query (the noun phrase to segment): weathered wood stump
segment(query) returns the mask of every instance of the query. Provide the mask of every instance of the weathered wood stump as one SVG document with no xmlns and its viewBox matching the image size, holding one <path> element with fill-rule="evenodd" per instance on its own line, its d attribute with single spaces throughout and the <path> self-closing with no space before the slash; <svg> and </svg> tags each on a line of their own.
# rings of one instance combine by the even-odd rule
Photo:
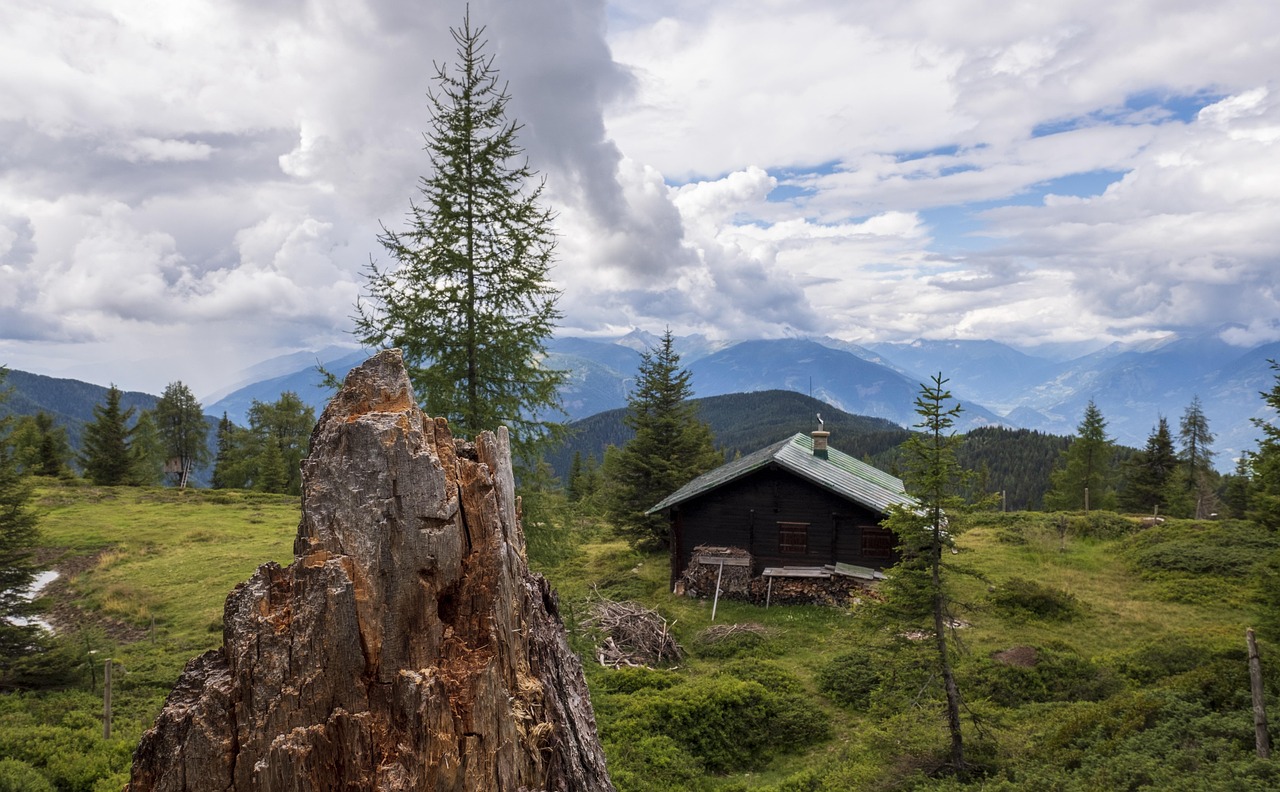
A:
<svg viewBox="0 0 1280 792">
<path fill-rule="evenodd" d="M 545 580 L 526 568 L 506 431 L 479 434 L 474 444 L 455 442 L 444 419 L 425 419 L 416 403 L 398 350 L 383 351 L 352 372 L 317 424 L 303 468 L 303 505 L 293 564 L 285 568 L 270 562 L 230 593 L 225 606 L 224 645 L 189 662 L 153 728 L 145 734 L 133 758 L 131 791 L 159 790 L 485 790 L 611 790 L 579 659 L 568 648 L 554 596 Z"/>
</svg>

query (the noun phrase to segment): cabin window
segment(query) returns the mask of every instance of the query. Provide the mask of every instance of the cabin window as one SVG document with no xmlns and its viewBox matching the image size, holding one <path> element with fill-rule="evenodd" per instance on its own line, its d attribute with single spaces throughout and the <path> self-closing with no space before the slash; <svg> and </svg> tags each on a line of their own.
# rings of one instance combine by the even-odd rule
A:
<svg viewBox="0 0 1280 792">
<path fill-rule="evenodd" d="M 779 550 L 781 554 L 798 555 L 803 555 L 807 553 L 808 523 L 786 522 L 778 522 L 779 534 Z"/>
<path fill-rule="evenodd" d="M 868 558 L 887 558 L 891 557 L 894 544 L 894 538 L 891 532 L 882 528 L 864 527 L 862 531 L 862 556 Z"/>
</svg>

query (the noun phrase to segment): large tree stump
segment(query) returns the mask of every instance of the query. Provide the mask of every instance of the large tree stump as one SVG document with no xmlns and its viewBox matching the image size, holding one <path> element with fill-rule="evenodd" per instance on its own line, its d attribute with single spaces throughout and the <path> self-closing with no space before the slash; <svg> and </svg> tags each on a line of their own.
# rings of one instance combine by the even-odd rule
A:
<svg viewBox="0 0 1280 792">
<path fill-rule="evenodd" d="M 383 351 L 352 372 L 315 427 L 303 469 L 303 509 L 292 565 L 267 564 L 231 592 L 225 606 L 223 647 L 192 660 L 135 753 L 130 788 L 134 792 L 157 790 L 485 790 L 611 790 L 579 659 L 568 649 L 555 598 L 544 579 L 527 571 L 505 428 L 478 436 L 474 444 L 455 442 L 444 419 L 427 420 L 417 408 L 399 351 Z"/>
</svg>

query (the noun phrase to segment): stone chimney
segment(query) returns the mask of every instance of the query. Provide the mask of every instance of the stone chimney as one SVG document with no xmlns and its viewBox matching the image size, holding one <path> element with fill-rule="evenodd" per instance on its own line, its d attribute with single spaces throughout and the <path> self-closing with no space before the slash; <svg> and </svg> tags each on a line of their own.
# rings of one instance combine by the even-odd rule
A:
<svg viewBox="0 0 1280 792">
<path fill-rule="evenodd" d="M 820 430 L 816 430 L 810 433 L 813 440 L 813 455 L 818 458 L 824 459 L 828 459 L 828 439 L 831 432 Z"/>
</svg>

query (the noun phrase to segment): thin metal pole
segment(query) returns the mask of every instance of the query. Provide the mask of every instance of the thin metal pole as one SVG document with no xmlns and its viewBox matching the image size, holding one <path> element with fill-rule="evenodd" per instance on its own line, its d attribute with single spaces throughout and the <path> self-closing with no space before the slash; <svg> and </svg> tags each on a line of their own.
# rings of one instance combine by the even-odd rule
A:
<svg viewBox="0 0 1280 792">
<path fill-rule="evenodd" d="M 716 610 L 718 606 L 718 600 L 721 588 L 721 582 L 724 564 L 722 560 L 719 566 L 719 570 L 717 576 L 716 588 L 713 603 L 713 610 L 711 615 L 711 619 L 714 623 L 716 615 Z"/>
</svg>

